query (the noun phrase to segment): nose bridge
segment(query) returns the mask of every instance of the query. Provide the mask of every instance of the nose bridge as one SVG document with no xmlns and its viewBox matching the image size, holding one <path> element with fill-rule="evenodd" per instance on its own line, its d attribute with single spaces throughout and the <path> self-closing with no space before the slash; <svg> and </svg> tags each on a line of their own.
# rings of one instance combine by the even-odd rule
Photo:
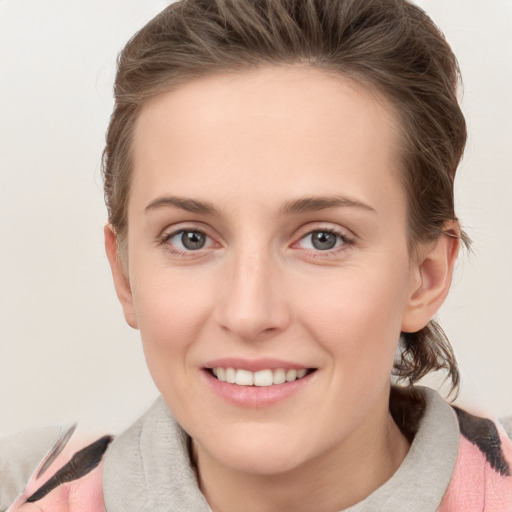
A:
<svg viewBox="0 0 512 512">
<path fill-rule="evenodd" d="M 253 242 L 236 251 L 231 255 L 227 279 L 221 301 L 218 305 L 219 321 L 223 328 L 229 330 L 238 337 L 248 340 L 254 340 L 264 333 L 274 332 L 284 328 L 288 321 L 287 306 L 280 290 L 280 275 L 277 262 L 271 251 Z"/>
</svg>

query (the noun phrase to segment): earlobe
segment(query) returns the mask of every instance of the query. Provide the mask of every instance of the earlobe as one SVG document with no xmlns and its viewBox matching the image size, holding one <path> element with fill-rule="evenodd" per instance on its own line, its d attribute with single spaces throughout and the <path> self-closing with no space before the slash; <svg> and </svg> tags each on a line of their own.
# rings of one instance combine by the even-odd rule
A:
<svg viewBox="0 0 512 512">
<path fill-rule="evenodd" d="M 129 279 L 125 272 L 119 252 L 116 234 L 110 224 L 107 224 L 104 229 L 105 247 L 106 252 L 109 262 L 117 295 L 122 307 L 126 322 L 134 329 L 138 328 L 137 318 L 134 310 L 132 294 Z"/>
<path fill-rule="evenodd" d="M 460 245 L 459 231 L 457 222 L 450 222 L 445 228 L 442 235 L 435 241 L 424 245 L 418 249 L 418 258 L 413 270 L 412 285 L 408 303 L 405 310 L 402 323 L 402 332 L 416 332 L 423 328 L 435 315 L 443 303 L 450 289 L 454 267 Z"/>
</svg>

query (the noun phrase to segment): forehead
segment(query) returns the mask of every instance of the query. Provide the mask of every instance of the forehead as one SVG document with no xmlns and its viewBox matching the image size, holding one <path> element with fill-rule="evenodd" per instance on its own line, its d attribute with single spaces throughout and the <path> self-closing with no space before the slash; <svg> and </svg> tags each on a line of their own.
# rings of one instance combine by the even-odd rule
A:
<svg viewBox="0 0 512 512">
<path fill-rule="evenodd" d="M 135 126 L 134 147 L 134 172 L 131 192 L 143 188 L 146 202 L 162 193 L 180 193 L 180 188 L 195 182 L 197 194 L 210 194 L 226 185 L 233 192 L 233 181 L 242 182 L 256 193 L 262 187 L 271 185 L 274 191 L 284 187 L 289 195 L 299 195 L 314 182 L 320 194 L 331 193 L 330 187 L 342 177 L 354 194 L 362 193 L 360 185 L 382 191 L 383 184 L 376 177 L 386 174 L 386 180 L 396 188 L 400 141 L 396 117 L 387 101 L 375 92 L 349 79 L 307 66 L 282 66 L 208 76 L 196 79 L 151 99 L 144 105 Z M 164 190 L 167 182 L 172 190 Z"/>
</svg>

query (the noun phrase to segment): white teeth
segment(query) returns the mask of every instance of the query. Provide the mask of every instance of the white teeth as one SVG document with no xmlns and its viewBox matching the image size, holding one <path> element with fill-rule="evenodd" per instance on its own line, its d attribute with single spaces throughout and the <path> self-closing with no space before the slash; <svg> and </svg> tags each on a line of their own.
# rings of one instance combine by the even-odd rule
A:
<svg viewBox="0 0 512 512">
<path fill-rule="evenodd" d="M 235 369 L 231 368 L 226 368 L 225 373 L 225 378 L 226 382 L 234 384 L 236 381 L 236 373 Z"/>
<path fill-rule="evenodd" d="M 254 373 L 254 385 L 257 386 L 269 386 L 273 384 L 273 374 L 272 370 L 268 369 L 264 370 L 258 371 Z"/>
<path fill-rule="evenodd" d="M 239 370 L 236 370 L 236 381 L 235 381 L 237 385 L 248 386 L 252 386 L 254 382 L 254 373 L 250 371 L 241 369 L 237 369 Z"/>
<path fill-rule="evenodd" d="M 216 367 L 212 369 L 212 373 L 221 381 L 243 386 L 253 386 L 263 387 L 281 384 L 303 378 L 307 373 L 307 369 L 290 369 L 286 370 L 281 368 L 273 370 L 266 369 L 255 372 L 242 369 Z"/>
<path fill-rule="evenodd" d="M 273 373 L 273 384 L 281 384 L 285 382 L 286 382 L 286 373 L 284 369 L 276 369 Z"/>
<path fill-rule="evenodd" d="M 286 381 L 289 382 L 297 379 L 297 370 L 293 369 L 291 369 L 286 372 Z"/>
</svg>

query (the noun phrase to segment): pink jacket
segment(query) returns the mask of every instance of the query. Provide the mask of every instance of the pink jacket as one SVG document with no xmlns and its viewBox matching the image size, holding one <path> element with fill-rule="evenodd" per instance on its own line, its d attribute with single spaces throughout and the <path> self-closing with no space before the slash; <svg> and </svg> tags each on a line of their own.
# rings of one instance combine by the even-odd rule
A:
<svg viewBox="0 0 512 512">
<path fill-rule="evenodd" d="M 459 422 L 460 434 L 458 457 L 450 483 L 437 512 L 512 512 L 512 442 L 501 428 L 489 420 L 475 416 L 455 407 Z M 105 436 L 75 452 L 77 445 L 69 441 L 72 430 L 62 436 L 54 445 L 50 452 L 40 464 L 27 485 L 25 490 L 7 511 L 10 512 L 105 512 L 102 487 L 102 472 L 103 456 L 111 440 L 110 436 Z"/>
<path fill-rule="evenodd" d="M 7 512 L 104 512 L 105 508 L 103 499 L 102 480 L 102 474 L 103 456 L 111 440 L 111 436 L 104 436 L 85 446 L 83 440 L 69 441 L 76 427 L 71 427 L 55 442 L 50 451 L 37 467 L 25 488 L 23 492 L 9 508 Z"/>
</svg>

